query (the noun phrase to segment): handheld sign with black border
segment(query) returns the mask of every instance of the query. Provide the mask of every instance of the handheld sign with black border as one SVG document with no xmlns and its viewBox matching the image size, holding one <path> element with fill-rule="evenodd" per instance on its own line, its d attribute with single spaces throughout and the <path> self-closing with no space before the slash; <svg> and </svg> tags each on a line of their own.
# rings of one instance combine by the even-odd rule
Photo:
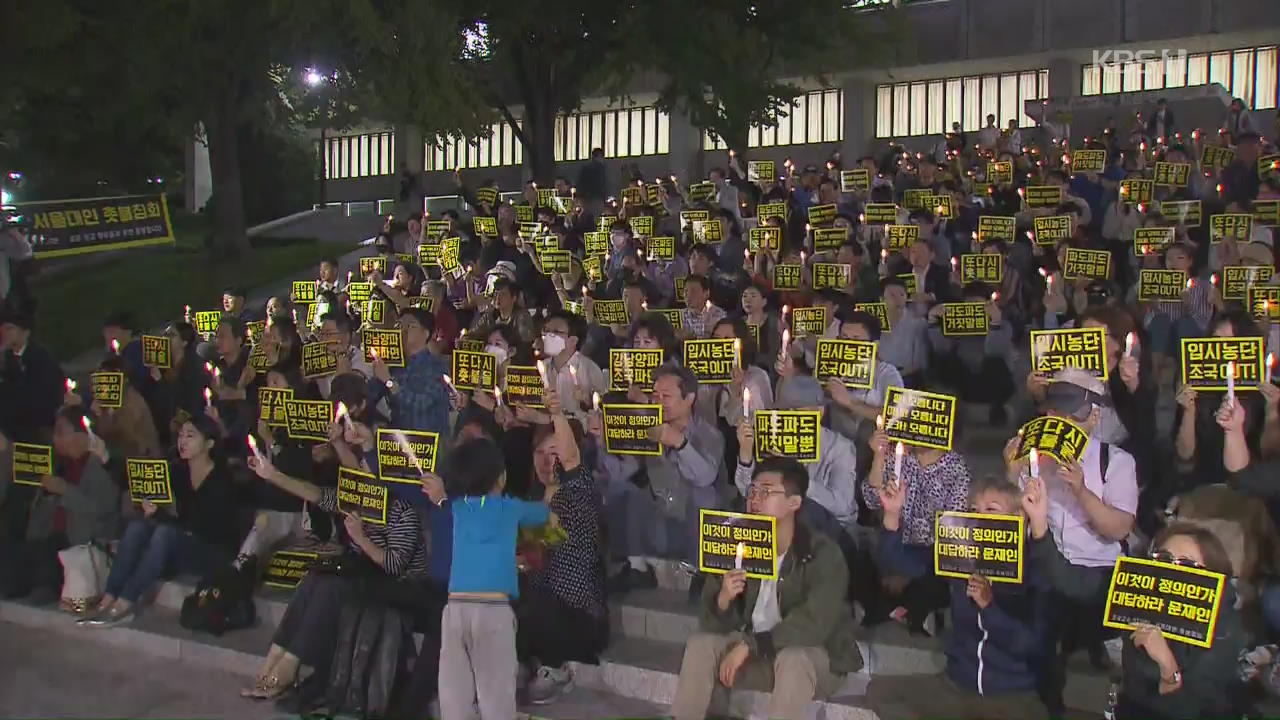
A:
<svg viewBox="0 0 1280 720">
<path fill-rule="evenodd" d="M 1202 150 L 1201 161 L 1202 167 L 1206 169 L 1223 169 L 1230 165 L 1234 160 L 1235 156 L 1235 148 L 1216 145 L 1205 145 Z"/>
<path fill-rule="evenodd" d="M 497 359 L 495 355 L 486 352 L 462 350 L 455 349 L 452 356 L 452 382 L 455 388 L 462 390 L 491 390 L 498 385 L 497 376 Z"/>
<path fill-rule="evenodd" d="M 859 169 L 845 170 L 840 170 L 840 188 L 842 193 L 846 193 L 869 190 L 871 185 L 870 171 L 864 168 Z"/>
<path fill-rule="evenodd" d="M 266 329 L 266 322 L 265 321 L 253 321 L 245 323 L 246 331 L 246 336 L 251 345 L 257 345 L 261 343 Z"/>
<path fill-rule="evenodd" d="M 954 218 L 954 210 L 952 200 L 952 196 L 948 194 L 936 194 L 930 196 L 926 207 L 933 210 L 936 219 L 950 219 Z"/>
<path fill-rule="evenodd" d="M 1020 584 L 1023 580 L 1024 517 L 1020 515 L 1004 515 L 969 512 L 945 511 L 935 515 L 934 570 L 935 576 L 965 579 L 978 573 L 992 582 Z"/>
<path fill-rule="evenodd" d="M 1151 203 L 1154 191 L 1154 182 L 1149 179 L 1130 178 L 1121 180 L 1119 186 L 1119 199 L 1123 202 L 1134 204 Z"/>
<path fill-rule="evenodd" d="M 1280 226 L 1280 199 L 1255 199 L 1252 203 L 1252 209 L 1251 213 L 1255 223 L 1261 226 L 1272 227 Z"/>
<path fill-rule="evenodd" d="M 122 408 L 124 391 L 124 372 L 96 372 L 91 374 L 92 399 L 104 408 Z"/>
<path fill-rule="evenodd" d="M 1093 250 L 1069 247 L 1066 251 L 1063 275 L 1065 280 L 1094 279 L 1108 280 L 1111 275 L 1111 252 L 1103 250 Z"/>
<path fill-rule="evenodd" d="M 328 342 L 320 341 L 305 343 L 302 347 L 302 370 L 304 377 L 309 379 L 334 373 L 337 369 L 337 355 L 329 349 Z"/>
<path fill-rule="evenodd" d="M 896 275 L 897 278 L 902 281 L 905 287 L 908 298 L 914 297 L 919 290 L 919 283 L 915 274 L 911 272 Z"/>
<path fill-rule="evenodd" d="M 1181 338 L 1181 379 L 1183 384 L 1195 390 L 1228 390 L 1229 367 L 1234 371 L 1234 391 L 1258 391 L 1264 378 L 1265 368 L 1265 339 L 1261 336 L 1221 337 Z"/>
<path fill-rule="evenodd" d="M 634 234 L 644 236 L 652 236 L 654 231 L 654 217 L 646 215 L 632 217 L 628 221 Z"/>
<path fill-rule="evenodd" d="M 985 302 L 961 302 L 959 303 L 943 303 L 942 326 L 942 335 L 949 337 L 976 336 L 986 336 L 991 328 Z"/>
<path fill-rule="evenodd" d="M 1280 170 L 1280 153 L 1270 153 L 1259 157 L 1256 164 L 1258 179 L 1264 179 L 1270 174 Z"/>
<path fill-rule="evenodd" d="M 695 203 L 701 201 L 709 200 L 717 194 L 717 189 L 715 183 L 708 181 L 703 181 L 689 184 L 687 188 L 687 195 L 690 202 Z"/>
<path fill-rule="evenodd" d="M 1057 207 L 1062 202 L 1063 190 L 1061 186 L 1051 185 L 1042 185 L 1040 186 L 1027 186 L 1024 191 L 1024 195 L 1027 206 L 1031 208 Z"/>
<path fill-rule="evenodd" d="M 534 206 L 521 204 L 512 206 L 516 215 L 517 222 L 533 222 L 535 217 L 534 212 Z"/>
<path fill-rule="evenodd" d="M 897 223 L 898 219 L 898 209 L 896 205 L 891 203 L 869 203 L 864 208 L 864 220 L 867 225 L 887 225 Z"/>
<path fill-rule="evenodd" d="M 782 228 L 767 226 L 751 228 L 749 232 L 749 244 L 748 249 L 753 252 L 766 251 L 780 251 L 781 245 Z"/>
<path fill-rule="evenodd" d="M 267 386 L 262 386 L 258 388 L 259 419 L 265 422 L 270 427 L 288 427 L 286 412 L 286 401 L 292 399 L 294 392 L 292 388 L 275 388 Z"/>
<path fill-rule="evenodd" d="M 665 318 L 677 333 L 684 331 L 684 310 L 679 308 L 660 308 L 647 311 L 659 315 Z"/>
<path fill-rule="evenodd" d="M 620 299 L 611 299 L 607 300 L 595 300 L 593 304 L 593 312 L 596 323 L 603 326 L 616 325 L 626 325 L 630 323 L 630 317 L 624 301 Z"/>
<path fill-rule="evenodd" d="M 995 183 L 1013 183 L 1013 163 L 1009 161 L 1001 162 L 988 162 L 986 168 L 986 178 L 988 182 Z"/>
<path fill-rule="evenodd" d="M 1201 200 L 1171 201 L 1167 200 L 1160 203 L 1160 214 L 1170 220 L 1181 223 L 1184 227 L 1199 227 L 1202 223 L 1203 214 Z"/>
<path fill-rule="evenodd" d="M 800 289 L 803 267 L 801 264 L 778 264 L 774 266 L 773 283 L 775 290 L 796 290 Z"/>
<path fill-rule="evenodd" d="M 478 203 L 490 205 L 491 207 L 497 203 L 499 199 L 499 189 L 493 186 L 479 187 L 475 191 L 475 196 Z"/>
<path fill-rule="evenodd" d="M 827 308 L 822 306 L 794 308 L 791 314 L 791 330 L 793 335 L 797 337 L 808 335 L 816 335 L 821 336 L 826 330 L 828 324 L 827 315 Z"/>
<path fill-rule="evenodd" d="M 1254 286 L 1263 286 L 1269 283 L 1275 272 L 1275 267 L 1258 265 L 1259 266 L 1227 266 L 1223 268 L 1222 297 L 1226 300 L 1234 300 L 1243 301 L 1247 299 L 1250 288 Z"/>
<path fill-rule="evenodd" d="M 572 270 L 572 254 L 566 250 L 542 250 L 537 253 L 537 257 L 541 273 L 545 275 L 560 274 L 569 274 Z"/>
<path fill-rule="evenodd" d="M 1280 322 L 1280 286 L 1274 285 L 1265 285 L 1248 288 L 1247 307 L 1251 315 L 1259 322 L 1274 323 Z"/>
<path fill-rule="evenodd" d="M 825 204 L 821 205 L 810 206 L 807 211 L 808 222 L 815 227 L 824 226 L 828 225 L 835 220 L 837 212 L 837 206 L 834 204 Z"/>
<path fill-rule="evenodd" d="M 1210 240 L 1213 243 L 1221 242 L 1227 238 L 1232 238 L 1239 242 L 1248 242 L 1251 234 L 1253 215 L 1245 213 L 1237 213 L 1233 214 L 1215 214 L 1210 216 L 1209 230 Z"/>
<path fill-rule="evenodd" d="M 609 352 L 609 361 L 610 391 L 625 392 L 634 384 L 646 391 L 653 390 L 654 372 L 664 363 L 664 349 L 632 348 L 612 348 Z"/>
<path fill-rule="evenodd" d="M 775 164 L 773 160 L 752 160 L 747 162 L 747 181 L 755 183 L 759 182 L 772 183 L 776 180 Z"/>
<path fill-rule="evenodd" d="M 913 224 L 900 225 L 892 224 L 886 227 L 885 242 L 885 249 L 894 252 L 907 248 L 919 239 L 920 226 Z"/>
<path fill-rule="evenodd" d="M 359 272 L 362 277 L 367 277 L 375 271 L 384 276 L 387 274 L 387 257 L 378 255 L 380 256 L 369 256 L 359 258 Z"/>
<path fill-rule="evenodd" d="M 508 365 L 505 370 L 503 380 L 503 398 L 505 402 L 515 407 L 526 407 L 540 409 L 545 407 L 545 388 L 540 372 L 536 366 L 528 366 Z"/>
<path fill-rule="evenodd" d="M 687 276 L 681 276 L 674 279 L 675 298 L 677 302 L 683 303 L 686 302 L 686 294 Z"/>
<path fill-rule="evenodd" d="M 584 233 L 584 252 L 585 256 L 604 255 L 608 253 L 610 241 L 608 232 L 593 231 Z"/>
<path fill-rule="evenodd" d="M 339 512 L 355 515 L 365 522 L 377 525 L 386 525 L 389 506 L 388 487 L 371 474 L 343 466 L 339 468 L 337 490 L 337 505 Z"/>
<path fill-rule="evenodd" d="M 744 570 L 748 579 L 777 580 L 777 550 L 776 517 L 705 509 L 699 509 L 699 571 L 711 574 L 725 574 L 736 569 Z"/>
<path fill-rule="evenodd" d="M 14 484 L 38 487 L 42 486 L 41 477 L 54 474 L 53 461 L 53 450 L 51 445 L 46 445 L 16 442 L 12 446 L 11 478 Z"/>
<path fill-rule="evenodd" d="M 423 223 L 424 227 L 424 235 L 428 237 L 441 238 L 450 231 L 451 221 L 446 219 L 446 220 L 431 221 L 429 220 Z"/>
<path fill-rule="evenodd" d="M 852 266 L 848 264 L 814 262 L 811 266 L 811 286 L 815 291 L 827 288 L 841 290 L 848 288 L 852 283 Z"/>
<path fill-rule="evenodd" d="M 855 311 L 864 311 L 876 317 L 880 324 L 881 332 L 890 332 L 892 329 L 890 320 L 887 309 L 887 304 L 883 302 L 877 302 L 873 303 L 856 303 L 854 307 Z"/>
<path fill-rule="evenodd" d="M 373 287 L 371 282 L 353 282 L 346 285 L 345 290 L 350 304 L 357 306 L 362 305 L 367 302 L 372 297 Z"/>
<path fill-rule="evenodd" d="M 475 216 L 473 219 L 473 231 L 478 235 L 483 235 L 493 237 L 498 236 L 496 218 L 484 216 Z"/>
<path fill-rule="evenodd" d="M 843 227 L 822 227 L 813 229 L 814 252 L 836 251 L 845 243 L 848 238 L 848 229 Z"/>
<path fill-rule="evenodd" d="M 378 428 L 376 441 L 380 480 L 390 482 L 398 482 L 415 485 L 419 484 L 424 473 L 431 473 L 435 471 L 439 445 L 439 436 L 436 432 Z"/>
<path fill-rule="evenodd" d="M 405 361 L 402 332 L 398 329 L 380 329 L 366 328 L 361 331 L 365 362 L 373 363 L 375 355 L 388 367 L 405 367 Z"/>
<path fill-rule="evenodd" d="M 954 396 L 909 389 L 894 386 L 889 388 L 885 396 L 882 412 L 885 433 L 891 441 L 900 441 L 907 445 L 951 451 L 953 444 L 956 406 L 957 402 Z"/>
<path fill-rule="evenodd" d="M 933 194 L 932 188 L 914 188 L 904 190 L 902 203 L 903 207 L 909 210 L 920 210 L 928 208 L 928 203 Z"/>
<path fill-rule="evenodd" d="M 301 583 L 318 558 L 318 553 L 300 551 L 280 550 L 273 553 L 266 565 L 264 573 L 263 584 L 270 587 L 288 590 L 296 589 Z"/>
<path fill-rule="evenodd" d="M 221 310 L 211 310 L 209 311 L 198 311 L 193 314 L 191 320 L 193 327 L 198 335 L 207 340 L 211 340 L 216 333 L 218 325 L 220 324 L 223 314 Z"/>
<path fill-rule="evenodd" d="M 658 236 L 650 238 L 647 244 L 647 252 L 650 259 L 663 261 L 673 261 L 675 257 L 675 238 L 671 236 Z"/>
<path fill-rule="evenodd" d="M 131 502 L 138 503 L 148 501 L 156 505 L 166 505 L 174 502 L 169 462 L 164 459 L 126 458 L 126 475 Z"/>
<path fill-rule="evenodd" d="M 1016 219 L 1011 216 L 986 215 L 978 217 L 977 238 L 980 243 L 989 240 L 1003 240 L 1007 242 L 1013 242 L 1016 230 Z"/>
<path fill-rule="evenodd" d="M 1175 241 L 1175 227 L 1145 227 L 1134 229 L 1133 241 L 1135 256 L 1140 257 L 1152 253 L 1158 253 L 1162 252 Z"/>
<path fill-rule="evenodd" d="M 1042 216 L 1033 218 L 1033 235 L 1034 243 L 1041 246 L 1056 245 L 1058 241 L 1070 239 L 1072 233 L 1071 228 L 1071 217 L 1067 215 L 1057 215 L 1055 216 Z"/>
<path fill-rule="evenodd" d="M 273 364 L 267 355 L 265 344 L 260 342 L 251 346 L 250 354 L 248 360 L 249 365 L 256 373 L 265 375 L 270 369 Z"/>
<path fill-rule="evenodd" d="M 762 224 L 772 217 L 777 217 L 786 222 L 788 207 L 786 202 L 776 202 L 774 203 L 762 203 L 757 206 L 757 222 Z"/>
<path fill-rule="evenodd" d="M 727 384 L 732 382 L 732 371 L 741 365 L 740 350 L 740 341 L 735 338 L 715 338 L 711 339 L 686 339 L 683 344 L 683 363 L 697 378 L 700 384 L 706 385 Z"/>
<path fill-rule="evenodd" d="M 1141 558 L 1123 556 L 1117 559 L 1108 589 L 1103 623 L 1106 627 L 1129 631 L 1141 624 L 1153 625 L 1167 639 L 1203 648 L 1210 648 L 1214 639 L 1225 581 L 1225 575 L 1200 568 L 1188 567 Z"/>
<path fill-rule="evenodd" d="M 1081 149 L 1071 152 L 1069 160 L 1072 173 L 1101 173 L 1105 170 L 1107 155 L 1107 150 L 1085 149 Z"/>
<path fill-rule="evenodd" d="M 1099 327 L 1086 327 L 1050 330 L 1031 330 L 1031 367 L 1034 373 L 1050 376 L 1065 368 L 1079 368 L 1105 380 L 1109 380 L 1109 368 L 1106 351 L 1106 329 Z"/>
<path fill-rule="evenodd" d="M 583 259 L 582 264 L 583 272 L 588 282 L 594 284 L 599 282 L 603 279 L 602 260 L 602 256 L 598 255 L 589 255 Z"/>
<path fill-rule="evenodd" d="M 331 401 L 319 400 L 298 400 L 290 398 L 285 400 L 285 414 L 287 425 L 287 434 L 290 439 L 323 442 L 328 441 L 328 429 L 335 416 L 334 405 Z"/>
<path fill-rule="evenodd" d="M 292 281 L 291 301 L 294 303 L 311 303 L 316 301 L 317 297 L 317 282 L 308 280 Z"/>
<path fill-rule="evenodd" d="M 663 421 L 663 413 L 661 404 L 603 404 L 602 409 L 602 419 L 605 444 L 605 451 L 610 454 L 621 455 L 657 456 L 663 455 L 663 448 L 659 442 L 648 438 L 649 429 L 661 425 Z"/>
<path fill-rule="evenodd" d="M 839 379 L 846 387 L 856 389 L 869 389 L 873 386 L 877 364 L 877 343 L 865 341 L 823 338 L 819 338 L 816 346 L 814 376 L 824 387 L 831 378 Z"/>
<path fill-rule="evenodd" d="M 602 214 L 596 218 L 596 228 L 597 232 L 604 232 L 607 236 L 610 232 L 612 223 L 618 220 L 618 216 L 613 215 Z"/>
<path fill-rule="evenodd" d="M 1004 256 L 997 253 L 971 253 L 960 256 L 959 271 L 961 283 L 981 282 L 998 287 L 1003 282 L 1004 264 Z"/>
<path fill-rule="evenodd" d="M 627 205 L 637 205 L 644 204 L 644 193 L 643 184 L 639 185 L 628 185 L 621 187 L 619 193 L 625 201 Z"/>
<path fill-rule="evenodd" d="M 143 366 L 165 370 L 170 369 L 172 365 L 171 339 L 166 335 L 141 335 L 141 345 L 143 353 Z"/>
<path fill-rule="evenodd" d="M 1138 293 L 1138 300 L 1142 302 L 1180 302 L 1182 294 L 1186 288 L 1187 275 L 1184 271 L 1152 269 L 1141 269 Z"/>
<path fill-rule="evenodd" d="M 1178 187 L 1186 187 L 1188 183 L 1190 174 L 1190 163 L 1155 162 L 1153 170 L 1153 180 L 1156 185 Z"/>
<path fill-rule="evenodd" d="M 821 446 L 821 410 L 766 410 L 754 412 L 755 460 L 759 462 L 768 457 L 781 457 L 790 458 L 802 463 L 811 463 L 819 461 Z"/>
<path fill-rule="evenodd" d="M 1078 461 L 1083 456 L 1089 441 L 1088 433 L 1077 424 L 1065 418 L 1054 416 L 1043 416 L 1032 419 L 1019 430 L 1019 442 L 1013 458 L 1017 460 L 1029 457 L 1033 448 L 1039 455 L 1047 455 L 1063 465 L 1068 465 Z"/>
</svg>

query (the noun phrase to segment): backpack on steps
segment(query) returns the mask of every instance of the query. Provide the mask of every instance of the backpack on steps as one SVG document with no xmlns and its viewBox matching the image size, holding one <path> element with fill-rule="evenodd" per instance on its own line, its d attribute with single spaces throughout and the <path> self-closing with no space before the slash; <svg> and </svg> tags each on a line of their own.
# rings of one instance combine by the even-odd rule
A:
<svg viewBox="0 0 1280 720">
<path fill-rule="evenodd" d="M 254 563 L 252 560 L 240 569 L 227 565 L 214 571 L 200 582 L 195 591 L 184 600 L 180 614 L 180 626 L 191 630 L 221 636 L 224 632 L 253 626 L 256 621 L 256 611 L 252 596 L 255 578 Z"/>
</svg>

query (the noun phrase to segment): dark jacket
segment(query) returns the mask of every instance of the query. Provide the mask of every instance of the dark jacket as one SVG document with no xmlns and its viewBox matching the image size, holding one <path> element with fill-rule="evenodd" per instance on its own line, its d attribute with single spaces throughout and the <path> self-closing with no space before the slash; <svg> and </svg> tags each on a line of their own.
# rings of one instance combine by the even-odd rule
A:
<svg viewBox="0 0 1280 720">
<path fill-rule="evenodd" d="M 65 388 L 62 368 L 52 354 L 36 342 L 29 341 L 21 357 L 8 350 L 0 354 L 0 428 L 12 441 L 41 440 L 43 432 L 52 428 L 57 411 L 61 405 Z"/>
<path fill-rule="evenodd" d="M 189 468 L 185 462 L 177 459 L 171 459 L 170 464 L 172 488 L 175 504 L 164 509 L 166 516 L 160 519 L 176 523 L 197 538 L 211 546 L 233 556 L 244 534 L 238 515 L 234 488 L 228 471 L 224 463 L 217 461 L 207 478 L 203 481 L 198 489 L 192 487 Z"/>
<path fill-rule="evenodd" d="M 848 582 L 848 571 L 840 548 L 827 536 L 812 531 L 801 522 L 797 522 L 792 544 L 782 562 L 777 587 L 781 622 L 770 631 L 754 632 L 751 627 L 751 617 L 762 582 L 754 579 L 747 580 L 745 593 L 733 602 L 727 612 L 720 612 L 717 601 L 724 575 L 709 575 L 703 589 L 700 614 L 700 627 L 703 631 L 724 634 L 742 631 L 752 657 L 772 662 L 779 650 L 789 647 L 819 647 L 827 649 L 832 674 L 855 672 L 863 666 L 863 660 L 857 645 L 853 616 L 845 600 Z"/>
<path fill-rule="evenodd" d="M 587 163 L 580 169 L 576 187 L 578 196 L 586 200 L 604 200 L 607 194 L 606 168 L 604 162 L 592 160 Z"/>
</svg>

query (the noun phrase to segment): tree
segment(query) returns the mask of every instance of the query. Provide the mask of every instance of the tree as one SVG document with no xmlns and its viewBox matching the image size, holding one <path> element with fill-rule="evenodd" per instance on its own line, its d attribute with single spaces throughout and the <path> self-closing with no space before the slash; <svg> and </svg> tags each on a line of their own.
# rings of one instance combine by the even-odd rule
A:
<svg viewBox="0 0 1280 720">
<path fill-rule="evenodd" d="M 642 16 L 636 25 L 649 31 L 632 37 L 631 50 L 624 55 L 630 67 L 614 74 L 614 78 L 625 78 L 641 66 L 657 70 L 662 78 L 657 107 L 668 112 L 685 111 L 694 124 L 745 157 L 752 126 L 774 126 L 804 90 L 796 81 L 814 78 L 826 84 L 826 73 L 863 66 L 887 47 L 897 31 L 893 22 L 882 22 L 882 12 L 873 25 L 866 14 L 851 11 L 846 0 L 810 0 L 800 3 L 783 0 L 702 0 L 693 4 L 684 0 L 650 0 L 642 5 Z"/>
</svg>

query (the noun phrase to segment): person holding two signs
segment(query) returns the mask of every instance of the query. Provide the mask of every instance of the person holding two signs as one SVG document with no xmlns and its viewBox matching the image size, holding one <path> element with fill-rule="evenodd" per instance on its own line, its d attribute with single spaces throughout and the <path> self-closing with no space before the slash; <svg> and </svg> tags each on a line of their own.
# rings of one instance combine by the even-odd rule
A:
<svg viewBox="0 0 1280 720">
<path fill-rule="evenodd" d="M 845 600 L 849 575 L 839 548 L 824 534 L 815 532 L 797 517 L 807 491 L 809 477 L 802 465 L 793 459 L 771 458 L 756 466 L 747 493 L 749 513 L 776 518 L 776 580 L 747 579 L 745 569 L 707 575 L 699 599 L 699 630 L 686 643 L 670 714 L 677 720 L 704 719 L 716 685 L 730 688 L 760 684 L 771 689 L 766 715 L 771 718 L 803 718 L 812 701 L 835 692 L 845 673 L 857 671 L 864 665 L 856 640 L 853 615 Z"/>
</svg>

